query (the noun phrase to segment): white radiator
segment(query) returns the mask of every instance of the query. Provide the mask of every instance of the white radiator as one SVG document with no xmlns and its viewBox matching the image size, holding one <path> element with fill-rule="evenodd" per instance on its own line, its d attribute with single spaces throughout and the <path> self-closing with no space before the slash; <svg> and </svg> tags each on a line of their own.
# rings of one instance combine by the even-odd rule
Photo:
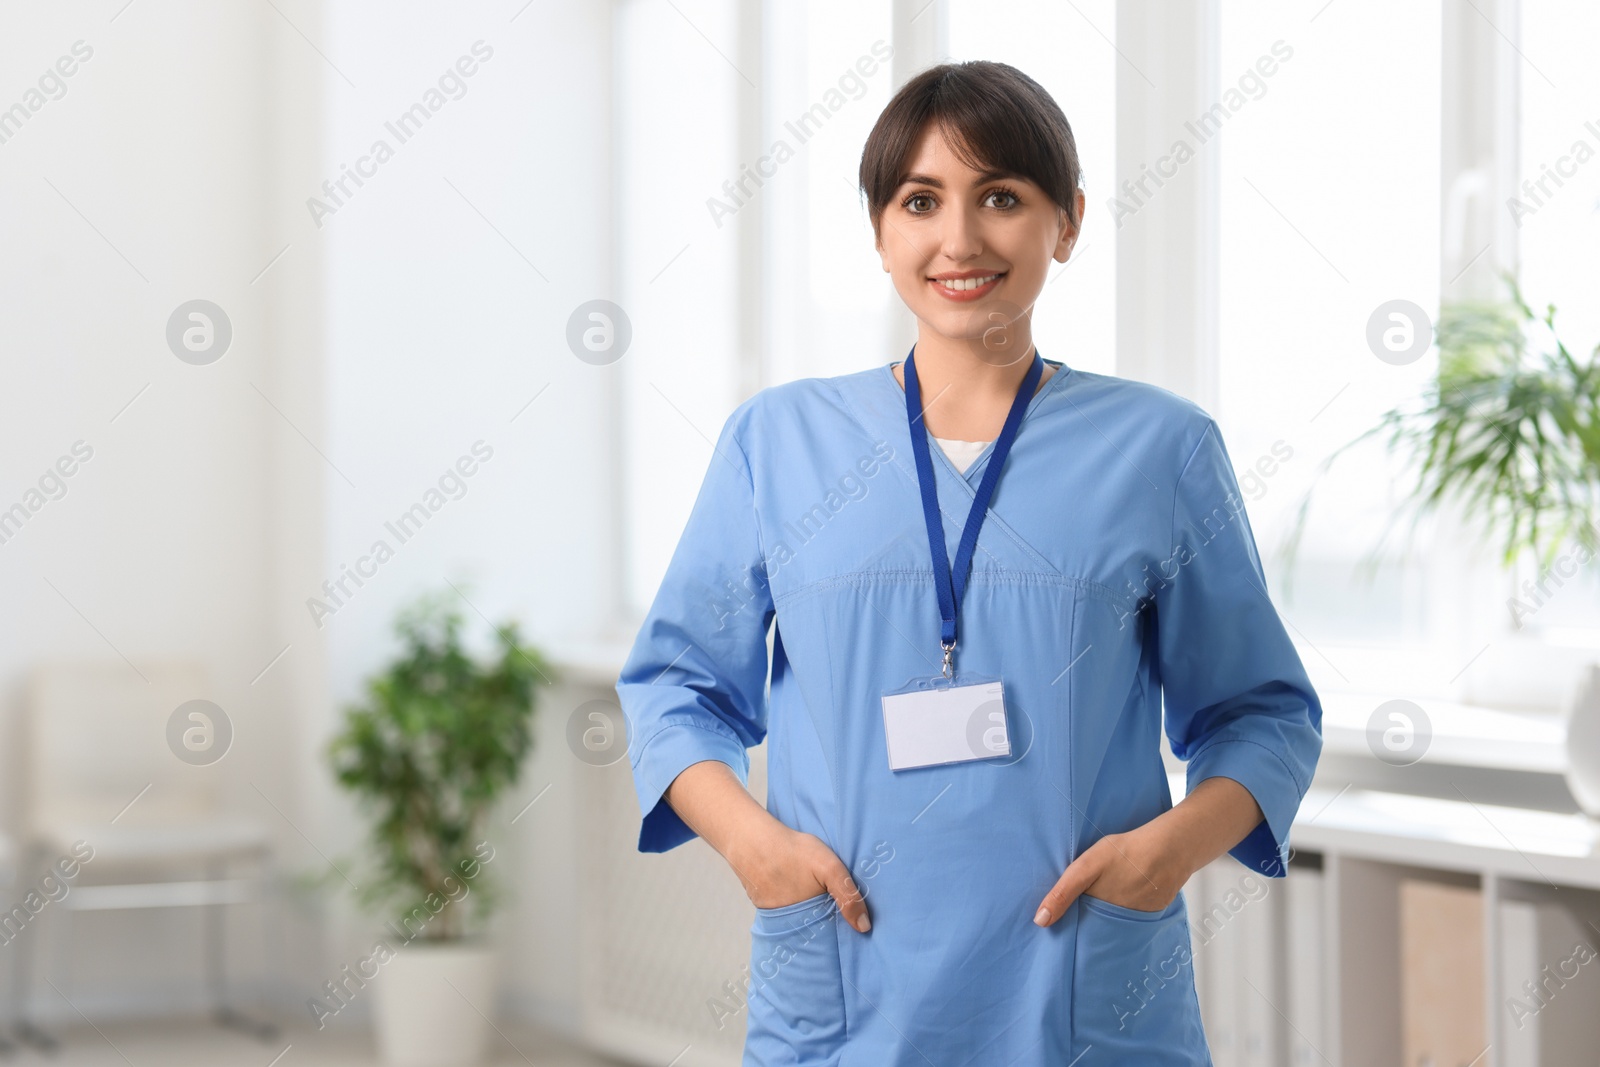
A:
<svg viewBox="0 0 1600 1067">
<path fill-rule="evenodd" d="M 583 789 L 579 815 L 583 930 L 581 961 L 585 1033 L 597 1048 L 638 1063 L 679 1067 L 738 1067 L 745 1032 L 750 930 L 755 914 L 738 880 L 719 854 L 697 838 L 661 855 L 637 852 L 640 814 L 628 762 L 623 759 L 608 767 L 578 776 Z M 751 751 L 751 790 L 759 802 L 765 799 L 765 744 Z"/>
</svg>

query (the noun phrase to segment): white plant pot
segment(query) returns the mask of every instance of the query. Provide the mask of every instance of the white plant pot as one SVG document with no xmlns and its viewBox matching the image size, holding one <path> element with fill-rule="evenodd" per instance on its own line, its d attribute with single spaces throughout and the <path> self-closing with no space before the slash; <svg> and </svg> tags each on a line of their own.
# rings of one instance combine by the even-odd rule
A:
<svg viewBox="0 0 1600 1067">
<path fill-rule="evenodd" d="M 486 1016 L 492 1016 L 495 987 L 495 951 L 481 942 L 447 942 L 433 945 L 420 938 L 400 946 L 394 957 L 384 964 L 373 985 L 376 1040 L 382 1062 L 393 1067 L 465 1067 L 483 1060 L 491 1030 Z"/>
<path fill-rule="evenodd" d="M 1600 662 L 1586 665 L 1569 703 L 1566 745 L 1567 757 L 1566 779 L 1570 790 L 1579 806 L 1590 816 L 1600 818 Z"/>
</svg>

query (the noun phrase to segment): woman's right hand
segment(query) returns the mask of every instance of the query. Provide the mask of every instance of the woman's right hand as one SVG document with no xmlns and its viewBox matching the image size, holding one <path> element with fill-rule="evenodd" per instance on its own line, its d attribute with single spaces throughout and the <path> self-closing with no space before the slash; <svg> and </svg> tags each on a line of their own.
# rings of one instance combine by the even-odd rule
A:
<svg viewBox="0 0 1600 1067">
<path fill-rule="evenodd" d="M 846 921 L 863 934 L 871 928 L 865 901 L 843 863 L 826 843 L 812 834 L 797 831 L 769 816 L 766 825 L 755 828 L 732 849 L 728 858 L 752 903 L 762 909 L 776 908 L 800 902 L 825 892 L 833 897 Z"/>
</svg>

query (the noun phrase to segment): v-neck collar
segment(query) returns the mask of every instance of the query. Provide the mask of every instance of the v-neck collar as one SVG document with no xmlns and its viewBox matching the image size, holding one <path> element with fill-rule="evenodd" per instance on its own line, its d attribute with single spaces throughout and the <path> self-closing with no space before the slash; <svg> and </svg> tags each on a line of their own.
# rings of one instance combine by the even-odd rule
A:
<svg viewBox="0 0 1600 1067">
<path fill-rule="evenodd" d="M 984 449 L 968 466 L 964 472 L 959 470 L 929 434 L 931 451 L 936 454 L 950 475 L 970 487 L 975 484 L 993 451 L 994 441 L 989 441 Z M 1041 357 L 1043 361 L 1055 368 L 1055 373 L 1037 390 L 1024 411 L 1023 421 L 1018 430 L 1019 437 L 1033 411 L 1056 390 L 1056 385 L 1072 371 L 1062 362 Z M 899 360 L 882 365 L 881 376 L 887 383 L 898 405 L 900 421 L 909 434 L 911 428 L 905 418 L 905 391 L 893 373 L 894 366 L 905 362 Z M 920 431 L 927 434 L 925 423 L 918 423 Z"/>
</svg>

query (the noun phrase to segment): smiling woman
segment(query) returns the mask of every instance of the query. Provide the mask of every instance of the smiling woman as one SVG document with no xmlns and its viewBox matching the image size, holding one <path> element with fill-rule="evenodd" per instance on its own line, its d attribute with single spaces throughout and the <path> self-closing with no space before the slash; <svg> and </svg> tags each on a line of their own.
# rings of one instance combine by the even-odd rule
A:
<svg viewBox="0 0 1600 1067">
<path fill-rule="evenodd" d="M 1216 508 L 1242 495 L 1215 421 L 1193 402 L 1157 387 L 1046 361 L 1033 341 L 1032 312 L 1052 263 L 1069 260 L 1084 214 L 1076 147 L 1064 113 L 1035 81 L 1005 64 L 978 61 L 926 69 L 896 93 L 867 140 L 859 172 L 883 269 L 918 322 L 917 342 L 902 362 L 764 388 L 729 416 L 678 546 L 617 683 L 641 813 L 640 851 L 667 851 L 699 835 L 728 861 L 755 906 L 744 1063 L 849 1067 L 944 1063 L 1169 1067 L 1209 1063 L 1195 989 L 1184 881 L 1225 852 L 1267 878 L 1285 875 L 1290 827 L 1321 749 L 1321 705 L 1270 599 L 1243 506 L 1218 525 Z M 872 442 L 885 444 L 871 491 L 834 512 L 791 557 L 776 556 L 788 520 L 812 507 Z M 1176 556 L 1186 561 L 1181 578 L 1157 583 L 1132 625 L 1121 593 Z M 967 466 L 932 462 L 930 440 L 993 441 Z M 1188 768 L 1187 796 L 1174 806 L 1160 752 L 1161 734 Z M 767 741 L 767 808 L 748 794 L 749 748 Z M 740 590 L 740 611 L 719 609 L 723 589 Z"/>
</svg>

